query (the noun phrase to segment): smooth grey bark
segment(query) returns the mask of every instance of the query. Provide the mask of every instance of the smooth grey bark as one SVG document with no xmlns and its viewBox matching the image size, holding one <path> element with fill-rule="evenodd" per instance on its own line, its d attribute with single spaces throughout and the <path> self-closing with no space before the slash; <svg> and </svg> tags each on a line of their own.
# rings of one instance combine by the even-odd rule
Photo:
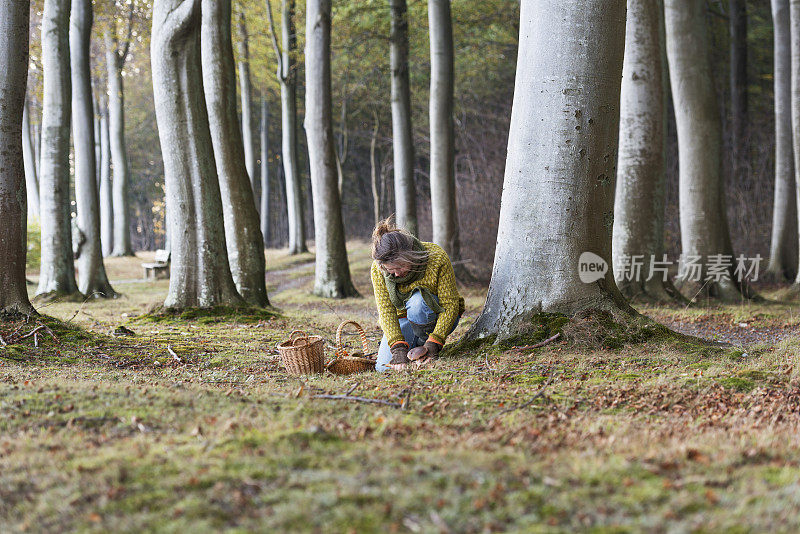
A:
<svg viewBox="0 0 800 534">
<path fill-rule="evenodd" d="M 100 218 L 102 253 L 104 257 L 112 256 L 114 235 L 113 196 L 113 188 L 111 180 L 111 163 L 108 108 L 106 98 L 101 95 L 100 100 L 100 154 Z"/>
<path fill-rule="evenodd" d="M 790 84 L 790 98 L 794 171 L 795 195 L 795 204 L 798 217 L 800 217 L 800 187 L 796 187 L 800 180 L 800 0 L 789 0 L 790 62 L 791 79 Z M 800 268 L 796 268 L 797 273 L 793 286 L 795 290 L 800 290 Z M 800 240 L 800 236 L 795 234 L 795 239 Z"/>
<path fill-rule="evenodd" d="M 335 158 L 337 174 L 337 180 L 340 197 L 342 197 L 344 184 L 344 165 L 348 156 L 349 134 L 347 123 L 347 97 L 346 94 L 342 101 L 340 121 L 340 133 L 337 137 L 335 148 Z"/>
<path fill-rule="evenodd" d="M 740 180 L 747 155 L 747 118 L 748 106 L 747 87 L 748 83 L 747 74 L 747 17 L 746 0 L 729 0 L 730 56 L 731 123 L 732 141 L 732 160 L 734 173 Z"/>
<path fill-rule="evenodd" d="M 391 72 L 391 98 L 394 168 L 395 207 L 397 225 L 418 236 L 418 229 L 414 172 L 414 152 L 408 59 L 409 51 L 408 24 L 406 0 L 389 0 L 391 12 L 390 60 Z"/>
<path fill-rule="evenodd" d="M 683 261 L 677 284 L 689 290 L 689 298 L 699 295 L 730 301 L 739 301 L 749 290 L 736 280 L 733 265 L 727 270 L 729 279 L 708 279 L 708 266 L 713 263 L 713 256 L 722 255 L 735 261 L 726 217 L 724 183 L 721 171 L 721 149 L 722 145 L 721 122 L 712 76 L 705 15 L 705 4 L 694 0 L 665 0 L 666 44 L 678 137 L 679 159 L 679 196 L 682 255 L 684 259 L 696 258 L 700 266 L 699 283 L 687 279 L 694 274 Z"/>
<path fill-rule="evenodd" d="M 244 16 L 240 15 L 238 27 L 239 33 L 238 51 L 239 55 L 239 80 L 241 99 L 241 127 L 244 149 L 244 160 L 247 174 L 249 178 L 254 195 L 256 194 L 258 178 L 257 171 L 257 158 L 255 148 L 255 137 L 253 119 L 253 101 L 249 54 L 249 38 Z"/>
<path fill-rule="evenodd" d="M 100 189 L 100 184 L 101 174 L 100 163 L 102 156 L 101 149 L 101 128 L 100 119 L 101 115 L 99 99 L 99 94 L 104 91 L 97 91 L 93 82 L 92 85 L 92 94 L 98 96 L 93 99 L 94 109 L 93 123 L 94 127 L 95 155 L 97 188 Z"/>
<path fill-rule="evenodd" d="M 792 130 L 792 112 L 791 39 L 789 19 L 789 0 L 772 0 L 772 12 L 774 27 L 774 104 L 775 126 L 775 181 L 774 202 L 770 256 L 768 271 L 780 279 L 794 281 L 798 271 L 798 225 L 794 170 Z"/>
<path fill-rule="evenodd" d="M 621 88 L 619 146 L 612 246 L 613 261 L 615 266 L 641 261 L 640 274 L 630 267 L 615 273 L 615 280 L 620 291 L 629 299 L 660 301 L 671 300 L 672 287 L 662 274 L 654 271 L 651 278 L 652 260 L 662 261 L 664 253 L 664 217 L 666 190 L 666 120 L 667 116 L 666 87 L 667 78 L 662 5 L 660 1 L 648 0 L 627 0 L 626 39 Z"/>
<path fill-rule="evenodd" d="M 40 176 L 40 163 L 41 141 L 41 124 L 33 124 L 33 138 L 34 164 L 36 171 L 37 181 Z M 37 189 L 37 198 L 38 196 L 38 187 Z"/>
<path fill-rule="evenodd" d="M 91 87 L 89 46 L 93 16 L 91 0 L 72 0 L 69 31 L 72 96 L 72 116 L 77 224 L 85 239 L 78 258 L 78 288 L 86 296 L 111 298 L 117 296 L 108 280 L 103 263 L 101 245 L 99 205 L 95 152 L 93 95 Z"/>
<path fill-rule="evenodd" d="M 281 0 L 281 43 L 279 47 L 273 21 L 270 1 L 266 0 L 272 41 L 278 63 L 277 74 L 281 92 L 281 111 L 282 155 L 289 233 L 288 245 L 290 254 L 299 254 L 307 251 L 302 189 L 298 163 L 297 136 L 297 69 L 296 52 L 297 47 L 294 20 L 295 0 Z"/>
<path fill-rule="evenodd" d="M 37 170 L 35 162 L 35 155 L 33 139 L 29 118 L 29 106 L 26 99 L 23 110 L 22 127 L 22 145 L 27 197 L 27 216 L 30 218 L 39 218 L 39 190 Z"/>
<path fill-rule="evenodd" d="M 373 215 L 374 223 L 377 224 L 380 220 L 380 210 L 381 194 L 379 190 L 377 165 L 376 167 L 375 154 L 379 129 L 379 120 L 377 112 L 374 108 L 373 110 L 374 124 L 370 141 L 370 168 L 371 186 L 373 201 Z"/>
<path fill-rule="evenodd" d="M 589 308 L 631 311 L 617 289 L 610 269 L 595 283 L 583 283 L 579 276 L 579 259 L 584 252 L 591 252 L 610 263 L 616 155 L 619 126 L 620 79 L 624 52 L 626 0 L 586 0 L 567 2 L 560 0 L 526 0 L 521 3 L 519 49 L 505 175 L 493 272 L 485 307 L 467 337 L 481 338 L 496 334 L 501 340 L 531 328 L 529 318 L 537 312 L 573 313 Z"/>
<path fill-rule="evenodd" d="M 7 314 L 35 314 L 27 295 L 25 273 L 27 224 L 25 163 L 23 156 L 23 116 L 26 105 L 25 97 L 27 80 L 29 36 L 29 14 L 30 4 L 27 0 L 0 3 L 0 71 L 3 75 L 0 79 L 0 166 L 0 217 L 4 224 L 0 225 L 0 256 L 2 263 L 0 267 L 0 319 Z"/>
<path fill-rule="evenodd" d="M 203 89 L 200 36 L 201 24 L 200 0 L 155 0 L 153 8 L 153 25 L 151 41 L 151 55 L 156 115 L 164 163 L 168 222 L 171 234 L 171 272 L 169 290 L 164 303 L 165 308 L 209 307 L 228 304 L 236 305 L 244 302 L 237 292 L 231 275 L 226 248 L 220 191 Z"/>
<path fill-rule="evenodd" d="M 227 250 L 231 273 L 239 293 L 247 302 L 262 307 L 269 304 L 266 290 L 264 245 L 254 198 L 254 189 L 248 177 L 248 170 L 245 165 L 247 149 L 243 145 L 236 114 L 236 82 L 231 34 L 231 0 L 202 0 L 201 47 L 203 86 L 208 114 L 208 118 L 222 202 Z"/>
<path fill-rule="evenodd" d="M 113 207 L 114 221 L 113 230 L 114 234 L 112 256 L 133 256 L 130 234 L 130 219 L 129 190 L 130 172 L 125 138 L 124 109 L 124 89 L 122 71 L 127 57 L 130 39 L 130 19 L 129 24 L 128 37 L 120 49 L 117 35 L 116 26 L 112 17 L 104 34 L 108 88 L 109 131 L 113 177 Z"/>
<path fill-rule="evenodd" d="M 260 224 L 264 245 L 268 245 L 270 232 L 270 186 L 269 163 L 269 117 L 268 102 L 265 96 L 261 103 L 260 145 L 261 153 L 260 180 L 261 178 L 260 215 Z"/>
<path fill-rule="evenodd" d="M 41 257 L 40 276 L 36 294 L 72 295 L 78 293 L 75 277 L 72 247 L 70 206 L 70 166 L 69 162 L 71 85 L 70 78 L 69 26 L 70 0 L 45 0 L 42 21 L 43 106 L 42 115 L 42 136 L 40 181 Z"/>
<path fill-rule="evenodd" d="M 305 49 L 306 81 L 306 100 L 305 129 L 307 137 L 314 212 L 316 259 L 314 294 L 329 298 L 341 298 L 359 296 L 351 280 L 347 255 L 336 169 L 332 117 L 330 44 L 331 36 L 331 0 L 306 0 L 306 45 Z"/>
<path fill-rule="evenodd" d="M 459 259 L 459 237 L 454 166 L 455 149 L 454 142 L 453 108 L 454 100 L 454 54 L 450 0 L 428 0 L 428 7 L 431 73 L 429 103 L 430 125 L 430 172 L 431 210 L 433 241 L 441 246 L 452 259 Z"/>
</svg>

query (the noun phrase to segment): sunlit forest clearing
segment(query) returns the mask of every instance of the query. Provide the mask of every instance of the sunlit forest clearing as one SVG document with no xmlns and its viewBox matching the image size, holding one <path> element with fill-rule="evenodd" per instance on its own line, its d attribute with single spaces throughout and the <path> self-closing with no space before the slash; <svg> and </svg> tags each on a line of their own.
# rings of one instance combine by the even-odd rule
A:
<svg viewBox="0 0 800 534">
<path fill-rule="evenodd" d="M 308 329 L 333 344 L 336 326 L 344 317 L 359 320 L 375 343 L 380 333 L 368 283 L 369 249 L 362 241 L 348 244 L 355 285 L 365 298 L 333 301 L 307 296 L 313 280 L 313 255 L 289 256 L 283 250 L 268 251 L 267 284 L 279 317 L 210 314 L 171 320 L 148 318 L 147 311 L 163 301 L 168 281 L 139 281 L 144 255 L 107 260 L 109 276 L 124 296 L 112 301 L 58 303 L 43 308 L 48 317 L 4 326 L 2 335 L 50 324 L 57 340 L 43 334 L 37 349 L 29 337 L 3 358 L 21 364 L 3 366 L 0 420 L 0 509 L 11 530 L 275 530 L 453 532 L 552 529 L 648 530 L 659 524 L 689 530 L 796 528 L 798 464 L 795 455 L 799 415 L 797 338 L 789 335 L 800 322 L 797 304 L 740 304 L 698 309 L 675 306 L 641 309 L 674 328 L 734 343 L 717 349 L 696 342 L 651 340 L 620 346 L 622 338 L 556 342 L 534 349 L 453 347 L 432 368 L 408 373 L 291 377 L 282 369 L 275 345 L 295 329 Z M 467 311 L 458 331 L 465 331 L 481 309 L 484 287 L 466 288 Z M 314 398 L 348 393 L 385 404 Z"/>
<path fill-rule="evenodd" d="M 800 0 L 0 0 L 0 534 L 8 532 L 440 532 L 800 532 Z"/>
</svg>

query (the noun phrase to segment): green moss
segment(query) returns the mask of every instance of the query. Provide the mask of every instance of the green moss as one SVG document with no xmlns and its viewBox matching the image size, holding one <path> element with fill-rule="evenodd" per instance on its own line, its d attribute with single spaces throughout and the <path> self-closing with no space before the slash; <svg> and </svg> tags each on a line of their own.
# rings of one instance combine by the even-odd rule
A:
<svg viewBox="0 0 800 534">
<path fill-rule="evenodd" d="M 743 392 L 747 392 L 755 388 L 755 384 L 753 381 L 746 378 L 736 377 L 727 377 L 716 380 L 718 384 L 725 388 Z"/>
<path fill-rule="evenodd" d="M 249 323 L 256 323 L 273 319 L 282 315 L 274 308 L 260 308 L 252 306 L 218 306 L 205 308 L 197 307 L 182 309 L 166 308 L 159 306 L 148 313 L 137 317 L 131 320 L 132 323 L 180 324 L 184 322 L 195 321 L 200 324 L 212 324 L 228 322 Z"/>
</svg>

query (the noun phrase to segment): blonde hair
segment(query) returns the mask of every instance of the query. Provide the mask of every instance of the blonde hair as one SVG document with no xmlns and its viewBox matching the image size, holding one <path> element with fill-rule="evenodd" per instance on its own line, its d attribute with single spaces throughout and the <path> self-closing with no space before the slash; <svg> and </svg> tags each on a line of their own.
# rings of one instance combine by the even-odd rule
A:
<svg viewBox="0 0 800 534">
<path fill-rule="evenodd" d="M 379 265 L 392 262 L 397 262 L 409 265 L 415 270 L 425 266 L 428 256 L 427 251 L 419 251 L 415 247 L 416 238 L 405 230 L 396 226 L 393 215 L 376 223 L 372 236 L 372 258 L 377 261 Z"/>
</svg>

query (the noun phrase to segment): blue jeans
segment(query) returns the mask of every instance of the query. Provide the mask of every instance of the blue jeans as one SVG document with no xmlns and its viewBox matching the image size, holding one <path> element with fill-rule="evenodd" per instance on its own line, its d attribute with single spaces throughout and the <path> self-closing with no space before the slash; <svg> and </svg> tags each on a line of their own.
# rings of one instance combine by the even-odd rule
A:
<svg viewBox="0 0 800 534">
<path fill-rule="evenodd" d="M 400 329 L 405 341 L 409 344 L 409 348 L 414 348 L 424 345 L 428 338 L 422 339 L 417 336 L 413 330 L 412 326 L 412 322 L 418 325 L 422 325 L 435 322 L 438 318 L 438 314 L 431 310 L 425 302 L 420 291 L 416 289 L 406 303 L 406 318 L 399 318 Z M 391 351 L 385 334 L 380 343 L 377 358 L 376 370 L 382 372 L 388 369 L 387 365 L 391 361 L 392 357 Z M 448 334 L 454 330 L 460 319 L 459 317 Z M 438 297 L 434 297 L 438 304 Z"/>
</svg>

